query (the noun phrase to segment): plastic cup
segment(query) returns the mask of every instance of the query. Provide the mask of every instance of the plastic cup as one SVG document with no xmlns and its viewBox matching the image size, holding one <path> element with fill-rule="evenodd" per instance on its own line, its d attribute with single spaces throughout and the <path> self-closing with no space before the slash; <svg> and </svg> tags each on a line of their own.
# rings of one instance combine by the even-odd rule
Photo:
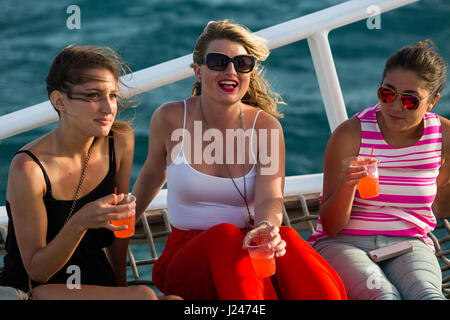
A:
<svg viewBox="0 0 450 320">
<path fill-rule="evenodd" d="M 378 165 L 378 161 L 373 161 L 375 162 L 365 164 L 366 171 L 368 175 L 358 181 L 357 187 L 359 194 L 361 198 L 366 199 L 375 197 L 379 195 L 379 184 Z"/>
<path fill-rule="evenodd" d="M 274 275 L 276 270 L 275 259 L 274 253 L 272 249 L 268 247 L 270 240 L 269 235 L 262 232 L 259 232 L 258 234 L 251 238 L 246 241 L 246 245 L 248 249 L 249 254 L 255 272 L 259 277 L 264 278 Z"/>
<path fill-rule="evenodd" d="M 119 231 L 114 231 L 114 235 L 118 238 L 128 238 L 135 234 L 135 209 L 133 209 L 133 214 L 130 216 L 126 218 L 118 220 L 111 220 L 110 223 L 115 226 L 120 226 L 127 225 L 128 227 L 129 228 Z M 118 202 L 117 205 L 121 205 L 126 204 L 133 203 L 136 201 L 136 197 L 134 195 L 130 194 L 126 194 L 122 200 L 122 201 Z"/>
</svg>

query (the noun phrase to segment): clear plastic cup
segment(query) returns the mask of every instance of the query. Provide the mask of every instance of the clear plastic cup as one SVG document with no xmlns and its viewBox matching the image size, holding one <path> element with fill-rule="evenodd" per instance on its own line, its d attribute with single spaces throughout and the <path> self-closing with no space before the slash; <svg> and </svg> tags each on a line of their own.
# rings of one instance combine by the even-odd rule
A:
<svg viewBox="0 0 450 320">
<path fill-rule="evenodd" d="M 118 220 L 111 220 L 110 223 L 115 226 L 119 226 L 126 225 L 128 226 L 128 228 L 123 230 L 118 231 L 114 231 L 115 236 L 118 238 L 128 238 L 135 234 L 135 210 L 133 207 L 133 214 L 130 216 L 126 218 Z M 136 197 L 134 195 L 130 194 L 126 194 L 122 200 L 122 201 L 118 202 L 117 205 L 121 205 L 130 203 L 134 203 L 136 201 Z"/>
<path fill-rule="evenodd" d="M 378 165 L 378 161 L 373 161 L 373 162 L 365 164 L 366 171 L 368 175 L 358 181 L 357 187 L 360 197 L 364 199 L 367 199 L 375 197 L 379 195 L 379 184 Z"/>
<path fill-rule="evenodd" d="M 263 278 L 271 276 L 275 274 L 276 270 L 274 251 L 268 247 L 270 240 L 270 236 L 266 233 L 260 231 L 258 234 L 251 238 L 246 241 L 246 245 L 248 249 L 249 254 L 255 272 L 258 276 Z"/>
</svg>

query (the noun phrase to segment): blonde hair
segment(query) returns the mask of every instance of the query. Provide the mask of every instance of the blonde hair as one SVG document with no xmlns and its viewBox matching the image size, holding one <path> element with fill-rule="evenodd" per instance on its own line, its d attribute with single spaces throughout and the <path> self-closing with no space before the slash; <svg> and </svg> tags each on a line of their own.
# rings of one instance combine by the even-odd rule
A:
<svg viewBox="0 0 450 320">
<path fill-rule="evenodd" d="M 255 57 L 257 60 L 254 68 L 250 75 L 250 81 L 248 90 L 242 99 L 242 102 L 261 109 L 277 118 L 284 117 L 277 109 L 277 104 L 285 104 L 278 93 L 272 91 L 270 84 L 263 76 L 264 69 L 260 62 L 266 60 L 270 53 L 264 39 L 255 35 L 247 28 L 241 25 L 225 20 L 220 21 L 210 21 L 206 26 L 204 30 L 197 40 L 193 53 L 193 61 L 196 63 L 205 56 L 209 43 L 214 40 L 226 39 L 235 42 L 239 43 L 246 49 L 247 53 Z M 192 87 L 192 95 L 196 96 L 201 94 L 201 82 L 197 80 Z"/>
</svg>

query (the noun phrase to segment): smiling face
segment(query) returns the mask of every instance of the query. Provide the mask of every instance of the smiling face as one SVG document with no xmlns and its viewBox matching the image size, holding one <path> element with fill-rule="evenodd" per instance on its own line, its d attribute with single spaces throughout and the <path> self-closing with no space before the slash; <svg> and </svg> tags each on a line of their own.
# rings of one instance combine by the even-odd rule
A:
<svg viewBox="0 0 450 320">
<path fill-rule="evenodd" d="M 71 89 L 70 97 L 66 94 L 61 94 L 61 103 L 57 102 L 55 107 L 60 110 L 61 121 L 65 123 L 71 127 L 75 127 L 90 136 L 107 136 L 114 121 L 117 111 L 117 98 L 118 90 L 117 81 L 111 72 L 105 69 L 90 69 L 83 71 L 83 75 L 91 80 L 80 84 L 74 85 Z"/>
<path fill-rule="evenodd" d="M 197 79 L 201 79 L 202 87 L 202 94 L 219 103 L 225 103 L 232 104 L 240 101 L 247 91 L 249 86 L 251 73 L 240 73 L 235 70 L 234 64 L 231 61 L 227 66 L 225 70 L 221 71 L 210 70 L 206 64 L 194 64 L 194 71 Z M 239 55 L 246 55 L 248 54 L 244 47 L 240 43 L 222 39 L 211 41 L 205 53 L 205 58 L 208 53 L 220 53 L 232 58 Z"/>
<path fill-rule="evenodd" d="M 422 122 L 423 117 L 426 112 L 431 110 L 435 102 L 429 97 L 430 93 L 427 88 L 425 81 L 419 78 L 415 72 L 401 68 L 396 68 L 386 73 L 381 86 L 395 90 L 398 94 L 392 102 L 386 103 L 380 102 L 381 108 L 381 122 L 384 127 L 390 131 L 403 132 L 414 131 L 418 129 Z M 421 101 L 416 110 L 408 110 L 403 106 L 400 98 L 400 94 L 409 94 L 417 96 Z"/>
</svg>

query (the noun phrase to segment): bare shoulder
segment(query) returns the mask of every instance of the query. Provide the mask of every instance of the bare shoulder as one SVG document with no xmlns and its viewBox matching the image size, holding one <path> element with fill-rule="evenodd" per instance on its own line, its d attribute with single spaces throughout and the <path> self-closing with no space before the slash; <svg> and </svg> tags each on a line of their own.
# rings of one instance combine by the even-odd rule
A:
<svg viewBox="0 0 450 320">
<path fill-rule="evenodd" d="M 260 111 L 259 114 L 255 124 L 255 128 L 260 129 L 282 129 L 281 122 L 280 124 L 279 120 L 270 114 L 264 111 Z M 254 115 L 252 119 L 256 118 L 257 112 L 262 109 L 258 109 L 254 108 L 257 109 L 253 111 Z"/>
<path fill-rule="evenodd" d="M 351 117 L 353 118 L 348 119 L 343 122 L 334 130 L 333 135 L 341 136 L 345 136 L 346 138 L 355 136 L 359 141 L 361 132 L 361 126 L 359 118 L 355 117 Z"/>
<path fill-rule="evenodd" d="M 443 134 L 445 134 L 449 135 L 450 133 L 450 120 L 444 117 L 440 116 L 439 115 L 439 119 L 441 123 L 442 131 L 443 129 Z"/>
<path fill-rule="evenodd" d="M 17 154 L 16 154 L 12 160 L 10 167 L 10 174 L 13 178 L 17 177 L 24 178 L 24 176 L 29 176 L 35 178 L 38 176 L 42 176 L 43 177 L 42 170 L 33 158 L 28 154 L 22 152 Z M 49 152 L 50 148 L 49 148 L 51 141 L 50 133 L 45 135 L 33 141 L 32 141 L 20 148 L 20 151 L 28 151 L 34 155 L 40 163 L 45 163 L 49 156 L 51 156 Z"/>
<path fill-rule="evenodd" d="M 447 119 L 439 115 L 439 119 L 441 123 L 442 133 L 442 157 L 444 157 L 447 161 L 450 157 L 450 120 Z"/>
<path fill-rule="evenodd" d="M 46 186 L 44 176 L 42 170 L 36 162 L 28 155 L 24 153 L 18 153 L 13 159 L 10 166 L 9 171 L 8 184 L 7 199 L 9 200 L 12 192 L 23 192 L 23 190 L 27 190 L 27 193 L 33 193 L 38 192 L 44 194 L 46 190 Z"/>
<path fill-rule="evenodd" d="M 169 102 L 162 105 L 157 108 L 154 112 L 151 119 L 151 125 L 156 125 L 159 127 L 167 127 L 168 126 L 172 128 L 179 126 L 183 124 L 184 112 L 184 101 L 176 101 L 174 102 Z"/>
<path fill-rule="evenodd" d="M 353 117 L 341 123 L 333 132 L 331 136 L 327 145 L 327 150 L 332 151 L 332 153 L 340 154 L 344 157 L 349 156 L 354 156 L 358 154 L 360 145 L 361 137 L 361 127 L 359 118 Z"/>
<path fill-rule="evenodd" d="M 133 130 L 134 129 L 129 128 L 125 130 L 124 130 L 119 133 L 115 133 L 114 136 L 114 141 L 115 147 L 119 150 L 123 150 L 121 149 L 127 150 L 132 149 L 134 148 L 134 144 L 135 134 Z"/>
<path fill-rule="evenodd" d="M 10 172 L 12 172 L 15 174 L 25 174 L 32 173 L 32 174 L 40 169 L 37 164 L 28 154 L 24 153 L 18 153 L 20 154 L 16 154 L 11 163 L 10 168 Z"/>
</svg>

